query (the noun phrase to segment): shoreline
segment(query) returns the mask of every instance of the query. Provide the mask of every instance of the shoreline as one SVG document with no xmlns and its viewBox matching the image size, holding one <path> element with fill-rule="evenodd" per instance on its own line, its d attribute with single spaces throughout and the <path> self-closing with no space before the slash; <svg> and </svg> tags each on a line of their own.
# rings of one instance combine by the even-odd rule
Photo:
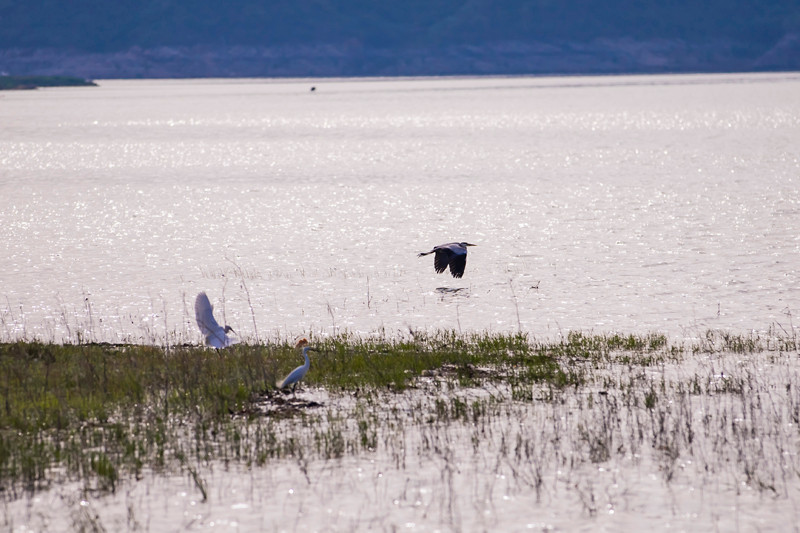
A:
<svg viewBox="0 0 800 533">
<path fill-rule="evenodd" d="M 83 87 L 98 86 L 93 80 L 71 76 L 26 75 L 22 76 L 12 75 L 4 75 L 0 77 L 0 90 L 32 90 L 47 87 Z"/>
</svg>

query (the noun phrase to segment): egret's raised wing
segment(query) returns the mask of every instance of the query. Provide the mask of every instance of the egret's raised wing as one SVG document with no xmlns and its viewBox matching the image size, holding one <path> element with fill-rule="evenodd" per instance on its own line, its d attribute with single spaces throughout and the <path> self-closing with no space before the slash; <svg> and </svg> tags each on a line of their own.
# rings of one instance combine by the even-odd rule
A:
<svg viewBox="0 0 800 533">
<path fill-rule="evenodd" d="M 221 328 L 213 316 L 213 308 L 205 292 L 201 292 L 196 296 L 195 307 L 196 321 L 201 332 L 206 338 L 219 336 Z M 222 334 L 224 337 L 224 330 Z"/>
</svg>

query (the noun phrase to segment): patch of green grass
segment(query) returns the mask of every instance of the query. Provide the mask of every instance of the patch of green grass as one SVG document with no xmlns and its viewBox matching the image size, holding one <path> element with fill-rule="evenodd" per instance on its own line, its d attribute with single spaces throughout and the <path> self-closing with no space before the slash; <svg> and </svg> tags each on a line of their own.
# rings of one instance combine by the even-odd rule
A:
<svg viewBox="0 0 800 533">
<path fill-rule="evenodd" d="M 138 475 L 143 468 L 163 468 L 181 457 L 241 459 L 243 455 L 242 437 L 231 423 L 233 414 L 257 415 L 253 400 L 274 392 L 275 382 L 302 363 L 302 357 L 290 344 L 240 345 L 220 351 L 194 347 L 173 347 L 168 350 L 155 346 L 95 344 L 65 345 L 21 342 L 0 344 L 0 480 L 21 481 L 30 489 L 47 483 L 51 465 L 65 466 L 69 476 L 95 480 L 97 487 L 113 491 L 123 475 Z M 459 335 L 453 332 L 440 332 L 405 340 L 343 336 L 313 342 L 312 366 L 303 383 L 343 392 L 362 392 L 366 402 L 372 391 L 403 391 L 423 375 L 469 387 L 486 380 L 500 381 L 511 378 L 518 384 L 546 383 L 555 388 L 577 383 L 573 370 L 564 371 L 554 355 L 534 349 L 526 335 Z M 329 456 L 339 456 L 352 446 L 374 447 L 374 431 L 362 424 L 356 444 L 348 443 L 335 426 L 320 434 L 318 446 Z M 264 447 L 248 459 L 259 463 L 271 457 L 297 453 L 291 435 L 274 435 L 268 425 L 259 429 L 256 440 Z M 455 405 L 450 417 L 463 418 L 466 412 Z M 229 448 L 213 443 L 222 435 Z M 192 441 L 193 449 L 183 450 Z"/>
<path fill-rule="evenodd" d="M 0 345 L 0 429 L 29 433 L 44 430 L 66 431 L 86 423 L 103 424 L 142 408 L 165 419 L 190 414 L 201 419 L 218 419 L 246 411 L 253 396 L 274 390 L 275 382 L 302 363 L 302 357 L 290 344 L 240 345 L 220 351 L 194 347 L 174 347 L 166 351 L 156 346 L 95 344 L 65 345 L 19 342 Z M 371 390 L 403 390 L 425 373 L 449 379 L 455 377 L 460 386 L 472 386 L 485 380 L 510 381 L 519 385 L 544 384 L 557 388 L 581 384 L 585 373 L 574 361 L 596 361 L 619 351 L 628 363 L 634 362 L 632 354 L 647 354 L 638 362 L 650 363 L 667 348 L 663 336 L 590 336 L 571 332 L 564 341 L 549 344 L 532 342 L 526 335 L 473 334 L 465 335 L 444 331 L 403 340 L 343 336 L 313 341 L 312 365 L 303 382 L 343 391 Z"/>
<path fill-rule="evenodd" d="M 335 389 L 348 390 L 367 388 L 388 388 L 399 391 L 412 384 L 414 379 L 428 372 L 456 377 L 460 385 L 469 386 L 485 379 L 504 379 L 509 373 L 520 374 L 526 381 L 551 382 L 563 385 L 572 382 L 571 374 L 562 370 L 555 358 L 548 354 L 535 351 L 525 334 L 509 336 L 484 334 L 458 335 L 452 332 L 439 332 L 431 335 L 418 336 L 413 340 L 394 341 L 383 339 L 356 339 L 344 336 L 324 340 L 314 344 L 319 351 L 312 359 L 312 371 L 306 376 L 306 381 Z"/>
<path fill-rule="evenodd" d="M 574 332 L 555 342 L 536 341 L 523 334 L 458 334 L 448 330 L 399 339 L 344 335 L 312 340 L 311 369 L 302 381 L 305 386 L 320 386 L 355 399 L 353 411 L 328 413 L 328 419 L 297 407 L 282 417 L 295 417 L 291 424 L 282 424 L 279 415 L 262 415 L 257 402 L 276 394 L 275 383 L 304 361 L 292 344 L 239 345 L 220 351 L 190 346 L 163 348 L 157 346 L 94 344 L 61 345 L 26 342 L 0 344 L 0 486 L 12 487 L 19 483 L 30 490 L 45 486 L 58 476 L 84 480 L 89 488 L 113 491 L 126 476 L 139 476 L 144 469 L 185 468 L 211 460 L 236 461 L 260 465 L 274 458 L 292 456 L 302 461 L 305 442 L 291 428 L 309 428 L 316 437 L 312 447 L 323 457 L 337 457 L 377 447 L 379 422 L 372 404 L 380 396 L 426 385 L 447 394 L 427 416 L 437 422 L 479 423 L 489 404 L 458 398 L 458 389 L 507 387 L 512 402 L 556 402 L 571 388 L 577 390 L 588 385 L 620 390 L 624 400 L 638 402 L 638 383 L 616 383 L 611 372 L 618 365 L 641 369 L 682 358 L 684 347 L 670 344 L 663 335 L 590 335 Z M 702 345 L 703 350 L 751 351 L 789 345 L 710 332 Z M 715 392 L 736 392 L 742 384 L 727 378 L 714 384 Z M 648 410 L 659 409 L 661 403 L 654 389 L 642 399 Z M 694 394 L 708 386 L 697 382 Z"/>
<path fill-rule="evenodd" d="M 560 342 L 551 344 L 543 344 L 539 347 L 540 351 L 560 357 L 599 362 L 607 361 L 613 356 L 623 356 L 628 358 L 625 362 L 651 364 L 656 361 L 656 354 L 660 360 L 670 356 L 675 357 L 683 351 L 680 346 L 670 346 L 665 335 L 656 333 L 651 333 L 644 335 L 629 335 L 609 334 L 591 335 L 580 332 L 570 332 Z"/>
</svg>

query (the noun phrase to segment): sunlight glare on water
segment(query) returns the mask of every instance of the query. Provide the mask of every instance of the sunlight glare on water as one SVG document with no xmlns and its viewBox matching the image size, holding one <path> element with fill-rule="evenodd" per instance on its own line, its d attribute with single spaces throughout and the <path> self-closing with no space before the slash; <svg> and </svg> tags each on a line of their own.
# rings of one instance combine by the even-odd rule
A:
<svg viewBox="0 0 800 533">
<path fill-rule="evenodd" d="M 205 289 L 219 312 L 246 340 L 341 332 L 403 334 L 412 329 L 522 331 L 549 337 L 571 330 L 692 334 L 710 328 L 759 329 L 788 324 L 797 312 L 800 211 L 800 75 L 761 75 L 361 80 L 314 81 L 289 80 L 101 81 L 98 88 L 54 89 L 6 93 L 0 99 L 0 220 L 5 236 L 0 247 L 1 336 L 6 339 L 200 342 L 191 314 L 195 293 Z M 474 242 L 463 280 L 433 273 L 432 257 L 417 258 L 416 253 L 451 240 Z"/>
</svg>

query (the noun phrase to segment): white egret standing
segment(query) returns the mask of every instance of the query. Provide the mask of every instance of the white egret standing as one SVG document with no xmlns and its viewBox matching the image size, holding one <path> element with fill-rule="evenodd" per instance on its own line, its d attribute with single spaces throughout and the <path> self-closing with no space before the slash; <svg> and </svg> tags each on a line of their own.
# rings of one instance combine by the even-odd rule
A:
<svg viewBox="0 0 800 533">
<path fill-rule="evenodd" d="M 295 348 L 301 348 L 304 359 L 304 364 L 296 368 L 285 378 L 278 384 L 278 388 L 282 389 L 292 385 L 292 391 L 294 394 L 297 383 L 307 374 L 310 367 L 310 361 L 308 355 L 308 351 L 314 349 L 309 346 L 308 340 L 304 338 L 299 340 L 295 346 Z"/>
<path fill-rule="evenodd" d="M 220 326 L 213 316 L 213 308 L 205 292 L 201 292 L 196 296 L 195 307 L 196 320 L 201 333 L 204 335 L 206 344 L 217 349 L 229 347 L 239 341 L 227 335 L 228 332 L 234 332 L 233 328 L 227 325 L 224 328 Z"/>
<path fill-rule="evenodd" d="M 434 267 L 437 273 L 443 273 L 449 265 L 451 274 L 455 278 L 460 278 L 463 276 L 466 264 L 467 254 L 467 247 L 477 245 L 464 242 L 454 242 L 435 246 L 431 251 L 427 252 L 419 253 L 418 258 L 435 252 Z"/>
</svg>

